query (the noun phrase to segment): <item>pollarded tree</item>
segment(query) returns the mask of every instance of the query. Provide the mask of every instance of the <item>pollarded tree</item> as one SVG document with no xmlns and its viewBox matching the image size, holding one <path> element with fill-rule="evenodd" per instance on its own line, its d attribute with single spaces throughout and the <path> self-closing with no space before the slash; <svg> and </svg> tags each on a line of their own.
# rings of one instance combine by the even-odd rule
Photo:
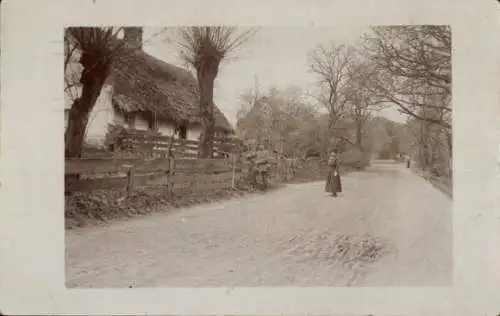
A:
<svg viewBox="0 0 500 316">
<path fill-rule="evenodd" d="M 248 41 L 258 30 L 255 28 L 240 30 L 234 27 L 207 27 L 186 27 L 181 29 L 181 40 L 179 44 L 181 48 L 181 57 L 189 64 L 193 67 L 196 72 L 200 97 L 199 102 L 200 117 L 203 130 L 200 141 L 199 150 L 199 156 L 203 158 L 212 157 L 213 151 L 213 140 L 215 120 L 214 117 L 214 103 L 213 99 L 214 91 L 214 83 L 219 71 L 219 67 L 222 61 L 227 58 L 229 54 L 233 52 L 244 43 Z"/>
<path fill-rule="evenodd" d="M 100 94 L 102 88 L 110 73 L 112 63 L 114 56 L 119 53 L 122 45 L 116 38 L 118 31 L 112 28 L 94 27 L 70 27 L 65 30 L 65 67 L 67 67 L 74 50 L 78 50 L 80 55 L 79 62 L 83 68 L 79 81 L 81 88 L 81 95 L 75 98 L 69 111 L 68 124 L 65 133 L 65 153 L 66 157 L 81 157 L 86 127 L 89 120 L 89 116 Z M 65 83 L 68 85 L 75 83 Z"/>
</svg>

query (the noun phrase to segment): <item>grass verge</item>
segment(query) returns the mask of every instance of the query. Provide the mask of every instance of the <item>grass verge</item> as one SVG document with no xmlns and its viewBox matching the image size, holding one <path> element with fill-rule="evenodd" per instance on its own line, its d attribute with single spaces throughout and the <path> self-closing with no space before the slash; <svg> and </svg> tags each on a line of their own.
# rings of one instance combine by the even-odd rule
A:
<svg viewBox="0 0 500 316">
<path fill-rule="evenodd" d="M 419 169 L 414 168 L 413 171 L 433 185 L 433 186 L 451 199 L 453 198 L 453 184 L 452 179 L 445 177 L 438 177 L 425 170 Z"/>
</svg>

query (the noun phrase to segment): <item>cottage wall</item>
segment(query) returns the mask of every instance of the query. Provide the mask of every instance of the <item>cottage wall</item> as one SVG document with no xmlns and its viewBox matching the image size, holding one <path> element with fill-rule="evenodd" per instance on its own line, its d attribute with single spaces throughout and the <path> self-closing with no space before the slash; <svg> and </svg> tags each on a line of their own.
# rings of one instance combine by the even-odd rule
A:
<svg viewBox="0 0 500 316">
<path fill-rule="evenodd" d="M 133 124 L 130 126 L 127 122 L 126 118 L 118 112 L 114 112 L 113 119 L 114 124 L 123 126 L 127 128 L 131 128 L 141 130 L 149 130 L 149 123 L 143 118 L 136 116 L 133 120 Z M 170 136 L 174 135 L 175 128 L 173 124 L 169 123 L 159 123 L 158 128 L 158 132 L 165 136 Z"/>
<path fill-rule="evenodd" d="M 115 113 L 111 103 L 112 93 L 112 86 L 106 84 L 101 91 L 94 107 L 89 116 L 89 121 L 85 133 L 85 143 L 97 146 L 103 145 L 109 124 L 115 122 Z M 77 95 L 73 95 L 65 94 L 65 111 L 64 120 L 65 128 L 67 127 L 69 110 L 73 101 L 73 98 L 78 97 L 81 92 L 81 87 L 77 87 Z"/>
<path fill-rule="evenodd" d="M 112 124 L 115 120 L 115 112 L 112 106 L 112 98 L 113 88 L 109 85 L 104 86 L 92 111 L 89 118 L 89 122 L 87 126 L 86 135 L 85 139 L 87 143 L 97 146 L 102 146 L 104 142 L 107 132 L 109 124 Z"/>
<path fill-rule="evenodd" d="M 139 117 L 140 116 L 135 116 L 133 123 L 134 124 L 133 127 L 134 128 L 138 130 L 147 131 L 149 128 L 149 122 L 143 118 Z"/>
<path fill-rule="evenodd" d="M 167 136 L 173 136 L 175 133 L 175 129 L 173 124 L 166 123 L 162 123 L 158 125 L 158 130 L 162 135 Z"/>
<path fill-rule="evenodd" d="M 187 139 L 190 140 L 198 141 L 202 132 L 202 127 L 197 125 L 193 126 L 189 126 L 187 132 Z"/>
</svg>

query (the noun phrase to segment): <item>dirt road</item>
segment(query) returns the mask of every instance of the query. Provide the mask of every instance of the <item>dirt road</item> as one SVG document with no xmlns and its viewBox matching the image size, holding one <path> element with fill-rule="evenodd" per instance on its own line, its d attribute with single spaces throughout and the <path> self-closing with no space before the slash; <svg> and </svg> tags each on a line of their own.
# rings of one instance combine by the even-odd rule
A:
<svg viewBox="0 0 500 316">
<path fill-rule="evenodd" d="M 202 205 L 170 213 L 161 213 L 111 224 L 107 227 L 77 229 L 66 232 L 66 275 L 68 287 L 130 287 L 182 286 L 446 286 L 452 283 L 452 201 L 430 184 L 398 164 L 376 164 L 363 172 L 350 173 L 343 178 L 344 191 L 337 199 L 324 194 L 324 182 L 319 182 L 291 185 L 276 191 L 208 205 Z"/>
</svg>

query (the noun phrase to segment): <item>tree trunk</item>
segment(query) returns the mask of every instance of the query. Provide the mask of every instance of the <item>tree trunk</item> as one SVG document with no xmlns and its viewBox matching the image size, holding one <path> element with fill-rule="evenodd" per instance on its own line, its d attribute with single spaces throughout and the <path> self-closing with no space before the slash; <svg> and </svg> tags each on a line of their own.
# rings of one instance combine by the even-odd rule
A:
<svg viewBox="0 0 500 316">
<path fill-rule="evenodd" d="M 453 156 L 453 149 L 452 134 L 453 133 L 448 130 L 446 130 L 446 139 L 448 147 L 448 151 L 451 159 Z"/>
<path fill-rule="evenodd" d="M 329 114 L 326 136 L 326 137 L 324 141 L 324 149 L 322 153 L 321 154 L 322 158 L 325 159 L 328 157 L 329 150 L 331 149 L 332 143 L 332 139 L 336 136 L 335 133 L 334 127 L 337 120 L 335 113 L 331 112 Z"/>
<path fill-rule="evenodd" d="M 69 112 L 68 123 L 65 133 L 65 157 L 77 158 L 81 157 L 86 128 L 89 120 L 89 116 L 98 98 L 109 72 L 109 63 L 99 63 L 100 59 L 99 56 L 93 56 L 83 53 L 80 62 L 84 67 L 80 82 L 83 84 L 81 97 L 74 101 Z"/>
<path fill-rule="evenodd" d="M 420 120 L 419 125 L 419 134 L 418 146 L 420 165 L 422 169 L 426 170 L 429 164 L 427 143 L 428 139 L 426 124 L 426 122 Z"/>
<path fill-rule="evenodd" d="M 214 83 L 218 70 L 218 63 L 212 62 L 204 62 L 197 71 L 200 96 L 199 104 L 200 108 L 200 118 L 203 131 L 200 138 L 199 149 L 199 158 L 213 158 L 213 144 L 215 120 L 214 115 L 213 93 L 214 89 Z"/>
<path fill-rule="evenodd" d="M 72 158 L 79 158 L 81 157 L 85 134 L 85 130 L 88 123 L 90 111 L 80 110 L 78 104 L 84 102 L 80 99 L 75 100 L 69 112 L 68 119 L 68 123 L 65 134 L 65 156 Z"/>
<path fill-rule="evenodd" d="M 357 120 L 356 123 L 356 146 L 361 150 L 359 151 L 364 152 L 362 136 L 363 136 L 363 121 L 361 120 Z"/>
</svg>

